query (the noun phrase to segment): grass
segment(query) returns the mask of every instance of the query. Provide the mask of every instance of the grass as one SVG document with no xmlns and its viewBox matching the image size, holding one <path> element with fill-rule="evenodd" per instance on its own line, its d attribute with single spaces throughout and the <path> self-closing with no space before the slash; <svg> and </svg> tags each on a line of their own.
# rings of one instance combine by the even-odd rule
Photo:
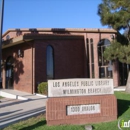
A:
<svg viewBox="0 0 130 130">
<path fill-rule="evenodd" d="M 0 99 L 5 97 L 0 96 Z"/>
<path fill-rule="evenodd" d="M 12 125 L 4 129 L 5 130 L 82 130 L 86 129 L 83 127 L 86 125 L 67 125 L 51 126 L 47 126 L 46 124 L 45 115 L 41 115 L 35 118 L 31 118 L 25 121 L 22 121 L 18 123 Z M 119 118 L 120 119 L 124 119 L 126 118 L 130 120 L 130 94 L 128 94 L 124 92 L 115 92 L 116 98 L 117 96 L 118 110 L 118 119 L 115 121 L 103 123 L 94 124 L 90 124 L 93 126 L 93 130 L 119 130 L 117 126 Z M 129 130 L 130 128 L 124 128 L 125 130 Z"/>
</svg>

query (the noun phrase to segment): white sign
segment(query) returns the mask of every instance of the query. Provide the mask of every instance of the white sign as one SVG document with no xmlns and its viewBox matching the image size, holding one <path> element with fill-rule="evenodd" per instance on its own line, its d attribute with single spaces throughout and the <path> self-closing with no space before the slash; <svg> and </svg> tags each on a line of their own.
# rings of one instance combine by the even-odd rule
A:
<svg viewBox="0 0 130 130">
<path fill-rule="evenodd" d="M 48 97 L 56 97 L 73 96 L 82 96 L 95 95 L 99 95 L 114 94 L 113 87 L 113 79 L 65 79 L 63 80 L 48 80 Z"/>
<path fill-rule="evenodd" d="M 85 114 L 93 114 L 100 113 L 100 104 L 91 104 L 87 105 L 81 105 L 71 106 L 67 106 L 67 115 L 72 115 Z"/>
</svg>

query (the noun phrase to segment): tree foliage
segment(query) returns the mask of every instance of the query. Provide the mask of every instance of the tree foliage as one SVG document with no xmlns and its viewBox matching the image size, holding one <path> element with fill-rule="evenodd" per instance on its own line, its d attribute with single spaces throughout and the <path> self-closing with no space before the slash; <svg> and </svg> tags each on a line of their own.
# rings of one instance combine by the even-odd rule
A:
<svg viewBox="0 0 130 130">
<path fill-rule="evenodd" d="M 100 16 L 102 25 L 107 25 L 117 30 L 124 29 L 128 27 L 129 27 L 130 19 L 130 0 L 103 0 L 103 4 L 102 2 L 98 7 L 98 15 Z"/>
<path fill-rule="evenodd" d="M 98 7 L 98 15 L 100 16 L 102 25 L 107 25 L 112 28 L 118 31 L 116 32 L 118 32 L 122 29 L 126 30 L 125 31 L 124 36 L 119 35 L 119 32 L 116 39 L 114 39 L 113 43 L 107 48 L 106 49 L 104 53 L 104 57 L 108 60 L 114 60 L 118 59 L 119 61 L 123 63 L 130 64 L 130 0 L 102 0 L 102 2 Z M 127 81 L 126 88 L 126 92 L 130 93 L 130 71 L 129 74 Z"/>
<path fill-rule="evenodd" d="M 104 50 L 104 55 L 105 59 L 109 61 L 110 60 L 114 61 L 114 60 L 118 59 L 119 61 L 123 63 L 130 64 L 130 44 L 126 45 L 121 45 L 121 43 L 113 41 L 115 42 L 113 43 L 112 43 L 110 47 L 106 48 L 105 52 Z"/>
<path fill-rule="evenodd" d="M 98 7 L 98 14 L 100 17 L 100 18 L 102 25 L 107 25 L 112 28 L 116 30 L 117 30 L 118 34 L 117 38 L 113 41 L 111 45 L 106 49 L 104 53 L 104 57 L 108 60 L 112 60 L 119 59 L 120 62 L 130 64 L 130 0 L 102 0 L 102 2 Z M 122 29 L 126 30 L 124 35 L 119 34 L 119 31 Z"/>
</svg>

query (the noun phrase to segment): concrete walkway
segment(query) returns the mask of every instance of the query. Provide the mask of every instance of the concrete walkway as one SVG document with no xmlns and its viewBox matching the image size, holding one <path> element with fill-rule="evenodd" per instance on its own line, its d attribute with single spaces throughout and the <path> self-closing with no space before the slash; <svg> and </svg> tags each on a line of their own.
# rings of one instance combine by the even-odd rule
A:
<svg viewBox="0 0 130 130">
<path fill-rule="evenodd" d="M 22 92 L 15 90 L 7 90 L 1 89 L 0 92 L 0 96 L 2 96 L 3 92 L 7 94 L 5 95 L 11 94 L 9 99 L 9 97 L 8 97 L 0 99 L 0 128 L 3 128 L 9 125 L 19 121 L 22 120 L 24 120 L 33 116 L 35 116 L 42 113 L 42 114 L 45 113 L 46 108 L 45 110 L 46 102 L 47 98 L 35 95 L 34 95 L 27 93 Z"/>
</svg>

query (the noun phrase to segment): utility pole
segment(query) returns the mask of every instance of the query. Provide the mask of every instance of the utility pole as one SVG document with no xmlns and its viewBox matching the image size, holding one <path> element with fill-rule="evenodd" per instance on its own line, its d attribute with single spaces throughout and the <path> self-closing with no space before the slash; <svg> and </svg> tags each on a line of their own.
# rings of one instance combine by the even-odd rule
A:
<svg viewBox="0 0 130 130">
<path fill-rule="evenodd" d="M 2 77 L 1 72 L 2 68 L 1 70 L 2 63 L 1 65 L 2 59 L 2 38 L 3 24 L 3 20 L 4 6 L 4 0 L 0 0 L 0 88 L 2 88 Z"/>
</svg>

